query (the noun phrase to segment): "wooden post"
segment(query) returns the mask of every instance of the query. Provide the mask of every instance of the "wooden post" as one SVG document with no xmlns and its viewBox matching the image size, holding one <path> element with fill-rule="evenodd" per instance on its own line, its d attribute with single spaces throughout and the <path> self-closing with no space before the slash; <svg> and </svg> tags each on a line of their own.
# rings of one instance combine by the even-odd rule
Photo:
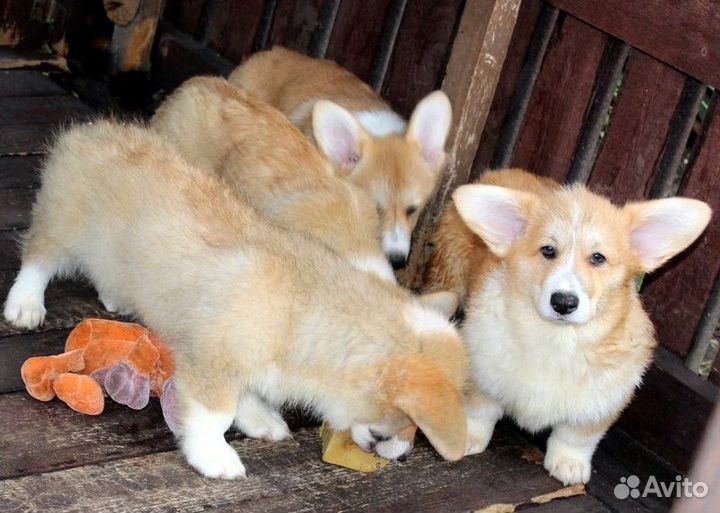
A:
<svg viewBox="0 0 720 513">
<path fill-rule="evenodd" d="M 676 503 L 672 511 L 674 513 L 716 513 L 720 502 L 720 405 L 718 405 L 706 429 L 705 436 L 697 451 L 695 461 L 689 478 L 692 483 L 704 483 L 707 494 L 703 497 L 682 498 Z M 700 491 L 699 485 L 694 489 Z"/>
<path fill-rule="evenodd" d="M 468 0 L 465 6 L 449 59 L 442 88 L 449 96 L 453 108 L 454 128 L 448 143 L 448 164 L 435 196 L 425 209 L 414 235 L 414 246 L 407 269 L 401 274 L 401 280 L 414 289 L 421 285 L 422 274 L 429 255 L 427 244 L 448 197 L 455 188 L 469 180 L 472 165 L 492 102 L 516 21 L 520 0 Z"/>
<path fill-rule="evenodd" d="M 136 13 L 126 25 L 116 25 L 112 37 L 111 48 L 113 73 L 121 73 L 135 71 L 149 71 L 151 51 L 158 23 L 164 7 L 164 0 L 142 0 Z"/>
</svg>

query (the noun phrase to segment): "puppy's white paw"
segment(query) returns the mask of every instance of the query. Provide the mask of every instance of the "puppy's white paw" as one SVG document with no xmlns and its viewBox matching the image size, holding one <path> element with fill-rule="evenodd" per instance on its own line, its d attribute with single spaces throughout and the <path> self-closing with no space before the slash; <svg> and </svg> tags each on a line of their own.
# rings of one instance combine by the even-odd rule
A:
<svg viewBox="0 0 720 513">
<path fill-rule="evenodd" d="M 203 475 L 210 478 L 231 479 L 246 478 L 246 470 L 235 450 L 224 441 L 210 443 L 206 440 L 202 441 L 198 441 L 186 440 L 183 447 L 188 463 Z"/>
<path fill-rule="evenodd" d="M 546 454 L 544 462 L 545 469 L 555 478 L 567 485 L 585 483 L 589 481 L 591 474 L 591 458 L 579 451 L 575 450 L 571 447 L 567 446 L 560 446 L 554 447 L 550 445 Z"/>
<path fill-rule="evenodd" d="M 484 452 L 490 442 L 494 430 L 495 422 L 484 418 L 474 417 L 467 415 L 467 433 L 465 454 L 468 455 L 478 454 Z"/>
<path fill-rule="evenodd" d="M 4 318 L 17 328 L 33 329 L 42 324 L 45 318 L 46 312 L 44 305 L 43 298 L 33 294 L 17 294 L 14 286 L 8 297 L 4 309 Z"/>
<path fill-rule="evenodd" d="M 235 419 L 235 426 L 249 437 L 271 441 L 279 441 L 292 438 L 290 430 L 286 423 L 277 412 L 263 411 L 253 411 L 244 413 L 239 411 Z"/>
<path fill-rule="evenodd" d="M 394 435 L 389 440 L 379 441 L 376 445 L 375 450 L 378 455 L 384 458 L 392 460 L 404 460 L 412 450 L 413 444 L 411 441 L 403 440 Z"/>
</svg>

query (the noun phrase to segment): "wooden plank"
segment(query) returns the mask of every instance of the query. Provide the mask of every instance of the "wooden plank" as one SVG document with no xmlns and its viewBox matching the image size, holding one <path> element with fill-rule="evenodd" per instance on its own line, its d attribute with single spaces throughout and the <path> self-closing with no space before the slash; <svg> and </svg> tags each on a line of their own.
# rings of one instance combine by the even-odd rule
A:
<svg viewBox="0 0 720 513">
<path fill-rule="evenodd" d="M 606 46 L 596 78 L 593 94 L 581 135 L 579 139 L 571 167 L 566 179 L 567 183 L 587 183 L 602 143 L 602 136 L 607 124 L 608 117 L 612 110 L 612 102 L 624 69 L 630 49 L 628 45 L 616 39 L 611 39 Z"/>
<path fill-rule="evenodd" d="M 372 64 L 381 40 L 383 24 L 391 5 L 391 0 L 367 0 L 362 2 L 342 2 L 340 6 L 325 57 L 336 62 L 352 72 L 365 81 L 369 79 Z"/>
<path fill-rule="evenodd" d="M 67 122 L 71 119 L 79 119 L 89 117 L 92 113 L 91 109 L 75 97 L 67 95 L 60 96 L 40 96 L 28 97 L 0 98 L 0 126 L 5 127 L 18 125 Z"/>
<path fill-rule="evenodd" d="M 43 153 L 47 150 L 47 144 L 51 140 L 53 133 L 59 126 L 55 123 L 37 123 L 33 124 L 27 124 L 3 126 L 0 130 L 0 156 L 13 155 L 23 155 Z"/>
<path fill-rule="evenodd" d="M 22 232 L 19 230 L 8 230 L 4 231 L 0 231 L 0 271 L 11 271 L 19 269 L 20 265 L 19 246 L 19 242 Z M 0 300 L 4 300 L 4 298 L 0 298 Z"/>
<path fill-rule="evenodd" d="M 490 165 L 500 133 L 503 124 L 515 92 L 517 83 L 524 65 L 534 30 L 543 4 L 542 0 L 523 0 L 520 5 L 516 23 L 492 103 L 480 141 L 474 162 L 471 178 L 477 178 Z"/>
<path fill-rule="evenodd" d="M 609 197 L 619 204 L 648 197 L 668 136 L 676 107 L 681 98 L 685 83 L 684 75 L 641 52 L 634 50 L 630 55 L 625 73 L 623 86 L 613 112 L 603 145 L 589 180 L 589 185 L 593 191 Z"/>
<path fill-rule="evenodd" d="M 0 408 L 13 414 L 0 416 L 0 445 L 3 449 L 3 457 L 0 461 L 0 480 L 31 474 L 56 471 L 77 466 L 104 462 L 122 458 L 131 458 L 156 452 L 175 449 L 175 442 L 164 422 L 157 400 L 152 400 L 144 410 L 137 412 L 106 398 L 105 409 L 100 417 L 82 415 L 72 410 L 59 400 L 44 402 L 37 401 L 24 392 L 0 394 Z"/>
<path fill-rule="evenodd" d="M 681 100 L 678 104 L 671 125 L 671 129 L 666 141 L 663 155 L 656 174 L 656 179 L 649 193 L 651 198 L 657 198 L 670 196 L 674 194 L 674 189 L 682 169 L 681 163 L 688 147 L 690 135 L 696 123 L 697 117 L 701 102 L 707 91 L 707 87 L 691 77 L 686 77 L 685 84 Z"/>
<path fill-rule="evenodd" d="M 182 1 L 173 1 L 167 2 L 163 15 L 163 19 L 169 22 L 175 27 L 186 34 L 193 35 L 196 33 L 206 0 L 184 0 Z"/>
<path fill-rule="evenodd" d="M 309 53 L 312 41 L 317 31 L 323 30 L 321 23 L 321 11 L 325 0 L 277 0 L 275 12 L 271 30 L 270 45 L 281 45 L 295 50 L 302 53 Z"/>
<path fill-rule="evenodd" d="M 660 348 L 656 352 L 655 361 L 644 377 L 643 382 L 634 399 L 619 419 L 617 426 L 621 428 L 640 444 L 663 458 L 684 474 L 689 469 L 692 459 L 719 394 L 718 389 L 686 368 L 679 359 L 667 351 Z"/>
<path fill-rule="evenodd" d="M 706 232 L 692 247 L 661 270 L 647 277 L 643 290 L 644 301 L 655 324 L 660 344 L 681 356 L 688 355 L 696 329 L 699 324 L 712 289 L 720 270 L 720 217 L 714 215 Z M 680 190 L 681 195 L 696 198 L 708 202 L 715 212 L 720 211 L 720 197 L 717 193 L 720 188 L 720 115 L 719 99 L 716 95 L 706 117 L 706 124 Z"/>
<path fill-rule="evenodd" d="M 231 0 L 220 0 L 214 6 L 208 22 L 208 26 L 204 32 L 204 41 L 213 49 L 232 62 L 239 63 L 253 51 L 253 44 L 265 6 L 265 0 L 246 0 L 242 2 Z"/>
<path fill-rule="evenodd" d="M 26 359 L 33 356 L 62 353 L 67 334 L 82 320 L 91 317 L 117 319 L 118 317 L 105 311 L 99 303 L 95 290 L 82 281 L 62 281 L 51 283 L 45 295 L 45 305 L 48 313 L 42 327 L 32 331 L 16 329 L 6 322 L 4 318 L 0 318 L 0 394 L 9 391 L 24 389 L 20 376 L 20 368 Z M 3 303 L 16 275 L 16 271 L 0 271 L 0 303 Z"/>
<path fill-rule="evenodd" d="M 56 83 L 41 72 L 29 70 L 4 70 L 0 72 L 0 97 L 37 96 L 65 95 L 68 93 Z"/>
<path fill-rule="evenodd" d="M 127 26 L 115 25 L 109 50 L 112 57 L 112 63 L 113 71 L 117 73 L 135 72 L 139 71 L 146 72 L 150 70 L 152 49 L 159 20 L 164 7 L 165 0 L 142 0 L 138 12 Z"/>
<path fill-rule="evenodd" d="M 628 2 L 624 0 L 587 0 L 579 2 L 574 0 L 548 0 L 555 6 L 614 36 L 695 78 L 714 87 L 720 87 L 720 33 L 716 30 L 720 23 L 720 5 L 712 0 L 695 0 L 689 1 L 655 0 L 650 9 L 644 2 Z"/>
<path fill-rule="evenodd" d="M 12 187 L 32 188 L 39 184 L 40 174 L 43 158 L 34 154 L 27 156 L 12 156 L 0 157 L 0 189 L 6 189 Z"/>
<path fill-rule="evenodd" d="M 690 481 L 694 483 L 705 483 L 707 495 L 703 497 L 683 498 L 678 501 L 673 509 L 673 513 L 715 513 L 720 502 L 720 405 L 718 405 L 707 429 L 701 445 L 698 451 L 698 457 L 690 474 Z"/>
<path fill-rule="evenodd" d="M 528 108 L 535 83 L 539 74 L 548 44 L 555 33 L 555 29 L 559 15 L 559 11 L 550 5 L 543 3 L 534 29 L 525 60 L 517 80 L 510 104 L 507 110 L 497 142 L 495 146 L 491 166 L 496 169 L 509 167 L 520 130 Z"/>
<path fill-rule="evenodd" d="M 23 511 L 64 512 L 87 510 L 125 512 L 184 510 L 251 512 L 256 513 L 291 511 L 377 512 L 418 511 L 433 513 L 475 510 L 499 503 L 523 504 L 540 495 L 557 492 L 563 485 L 547 475 L 542 467 L 523 459 L 522 455 L 531 449 L 516 436 L 498 431 L 486 453 L 450 464 L 442 461 L 425 441 L 420 441 L 406 462 L 392 465 L 370 475 L 328 465 L 320 460 L 320 440 L 316 429 L 304 429 L 294 433 L 294 439 L 275 443 L 249 439 L 235 440 L 230 443 L 240 454 L 248 470 L 248 478 L 240 482 L 206 479 L 189 468 L 177 450 L 0 481 L 0 497 L 4 513 Z M 84 432 L 93 443 L 104 434 L 102 417 L 86 421 L 96 424 L 97 428 Z M 79 446 L 75 456 L 82 459 L 84 450 Z M 42 451 L 42 444 L 35 444 L 35 451 Z M 122 436 L 114 435 L 114 439 L 124 443 Z"/>
<path fill-rule="evenodd" d="M 556 26 L 556 31 L 549 44 L 515 148 L 512 165 L 525 168 L 563 182 L 569 170 L 592 98 L 596 76 L 608 38 L 605 34 L 574 18 L 561 15 Z"/>
<path fill-rule="evenodd" d="M 673 502 L 673 497 L 661 498 L 653 496 L 621 499 L 615 496 L 615 487 L 622 482 L 621 479 L 634 475 L 638 477 L 643 486 L 652 475 L 660 482 L 670 483 L 675 481 L 675 476 L 680 473 L 677 469 L 640 444 L 619 427 L 613 427 L 601 441 L 593 457 L 593 471 L 591 479 L 587 485 L 587 492 L 598 499 L 609 509 L 615 512 L 630 513 L 667 513 Z"/>
<path fill-rule="evenodd" d="M 166 23 L 161 23 L 156 48 L 156 54 L 153 60 L 153 74 L 159 85 L 167 91 L 171 91 L 189 78 L 196 75 L 228 75 L 234 67 L 232 63 L 173 27 Z"/>
<path fill-rule="evenodd" d="M 462 12 L 464 2 L 457 0 L 439 0 L 434 2 L 408 2 L 404 13 L 382 89 L 382 94 L 401 115 L 408 116 L 421 98 L 441 85 L 456 29 Z M 485 5 L 491 5 L 495 2 L 489 1 Z M 479 32 L 478 37 L 483 34 Z"/>
<path fill-rule="evenodd" d="M 448 142 L 448 161 L 435 196 L 423 211 L 414 235 L 414 249 L 410 256 L 409 263 L 401 276 L 402 280 L 413 288 L 421 287 L 424 267 L 430 256 L 430 247 L 427 243 L 442 213 L 445 202 L 455 187 L 468 181 L 480 139 L 491 104 L 513 30 L 519 7 L 520 0 L 502 1 L 472 0 L 466 3 L 458 32 L 448 64 L 442 88 L 447 94 L 453 107 L 454 127 Z"/>
<path fill-rule="evenodd" d="M 101 307 L 97 299 L 97 293 L 87 282 L 80 280 L 51 281 L 45 295 L 47 314 L 42 326 L 31 332 L 27 330 L 15 328 L 0 317 L 0 346 L 11 343 L 14 336 L 70 329 L 82 320 L 89 317 L 97 317 L 116 318 Z M 15 271 L 0 271 L 0 300 L 4 301 L 16 275 Z M 0 363 L 4 360 L 0 359 Z"/>
<path fill-rule="evenodd" d="M 528 513 L 610 513 L 610 510 L 606 507 L 598 500 L 591 496 L 586 495 L 556 500 L 543 504 L 522 509 Z"/>
<path fill-rule="evenodd" d="M 720 353 L 719 351 L 713 363 L 711 371 L 709 376 L 709 380 L 719 387 L 720 387 Z"/>
<path fill-rule="evenodd" d="M 0 230 L 13 230 L 27 227 L 30 222 L 30 212 L 35 196 L 35 189 L 21 188 L 23 189 L 6 189 L 0 190 Z"/>
</svg>

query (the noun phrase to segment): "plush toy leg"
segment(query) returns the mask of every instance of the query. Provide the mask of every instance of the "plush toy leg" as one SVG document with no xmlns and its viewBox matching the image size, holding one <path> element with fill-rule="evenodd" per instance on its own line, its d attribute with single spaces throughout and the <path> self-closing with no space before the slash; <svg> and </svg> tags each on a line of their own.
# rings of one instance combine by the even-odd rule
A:
<svg viewBox="0 0 720 513">
<path fill-rule="evenodd" d="M 86 346 L 93 341 L 103 340 L 116 342 L 120 341 L 129 342 L 135 342 L 141 335 L 149 333 L 147 329 L 137 324 L 100 319 L 86 319 L 77 325 L 69 335 L 66 341 L 66 351 Z"/>
<path fill-rule="evenodd" d="M 66 403 L 70 408 L 81 413 L 89 415 L 99 415 L 104 410 L 104 399 L 102 391 L 99 384 L 91 376 L 67 373 L 58 376 L 53 384 L 53 388 L 59 399 Z"/>
<path fill-rule="evenodd" d="M 48 401 L 55 397 L 55 392 L 53 388 L 53 382 L 61 373 L 70 372 L 79 372 L 84 368 L 83 349 L 79 349 L 58 355 L 28 358 L 23 365 L 21 369 L 21 376 L 29 394 L 36 399 L 43 401 Z"/>
</svg>

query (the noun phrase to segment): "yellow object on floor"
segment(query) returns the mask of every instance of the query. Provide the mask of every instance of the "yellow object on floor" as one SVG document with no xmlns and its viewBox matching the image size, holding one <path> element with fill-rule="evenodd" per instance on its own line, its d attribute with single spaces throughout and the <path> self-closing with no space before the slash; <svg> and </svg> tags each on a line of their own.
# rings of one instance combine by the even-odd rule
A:
<svg viewBox="0 0 720 513">
<path fill-rule="evenodd" d="M 351 436 L 349 432 L 338 432 L 332 431 L 324 422 L 320 429 L 320 434 L 322 441 L 322 459 L 324 462 L 344 467 L 361 472 L 368 473 L 376 471 L 388 465 L 391 461 L 378 456 L 373 453 L 368 453 L 364 451 L 352 441 Z"/>
</svg>

